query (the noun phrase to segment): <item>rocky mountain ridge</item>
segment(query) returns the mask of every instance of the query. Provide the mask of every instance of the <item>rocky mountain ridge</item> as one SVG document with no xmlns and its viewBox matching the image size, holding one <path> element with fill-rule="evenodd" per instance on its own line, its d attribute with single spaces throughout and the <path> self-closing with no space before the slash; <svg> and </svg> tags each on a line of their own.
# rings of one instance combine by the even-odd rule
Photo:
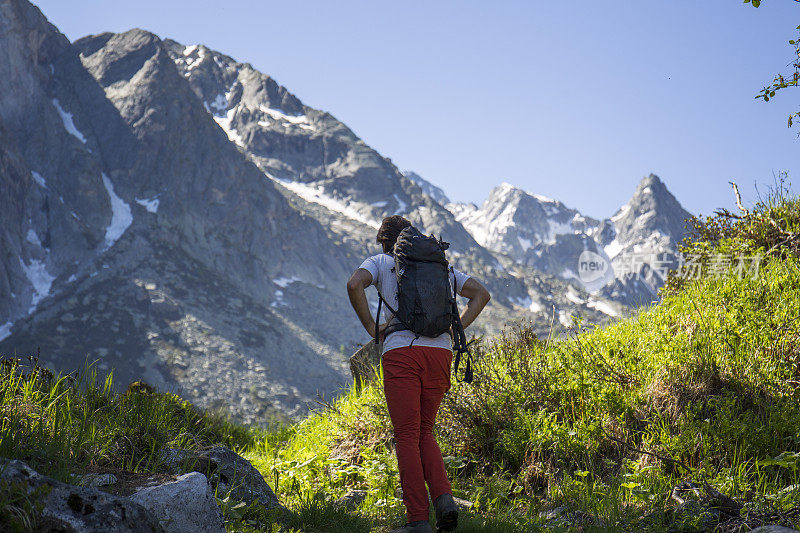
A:
<svg viewBox="0 0 800 533">
<path fill-rule="evenodd" d="M 684 234 L 684 220 L 691 217 L 670 192 L 658 176 L 650 174 L 639 183 L 631 199 L 612 216 L 601 221 L 588 217 L 556 200 L 530 193 L 506 183 L 494 188 L 483 205 L 451 203 L 447 207 L 480 244 L 495 253 L 507 256 L 513 261 L 562 278 L 588 291 L 631 306 L 647 303 L 656 298 L 658 288 L 664 283 L 667 269 L 677 267 L 676 249 Z M 581 259 L 587 251 L 609 268 L 599 276 L 591 276 L 581 271 Z"/>
<path fill-rule="evenodd" d="M 652 246 L 669 248 L 674 242 L 675 210 L 661 214 L 663 201 L 638 200 L 611 222 L 589 219 L 553 200 L 542 200 L 505 186 L 480 208 L 448 204 L 442 191 L 415 174 L 401 172 L 329 113 L 308 107 L 266 74 L 202 45 L 184 45 L 139 29 L 119 34 L 105 33 L 70 42 L 25 0 L 0 0 L 0 41 L 10 51 L 0 59 L 0 245 L 0 353 L 39 352 L 54 370 L 71 370 L 95 359 L 103 372 L 113 369 L 122 382 L 143 377 L 164 390 L 175 390 L 202 407 L 223 407 L 244 422 L 262 423 L 270 416 L 301 416 L 317 395 L 331 395 L 350 381 L 345 357 L 368 338 L 350 311 L 343 285 L 365 256 L 378 252 L 374 232 L 383 216 L 401 213 L 427 232 L 440 234 L 452 243 L 451 257 L 456 266 L 483 280 L 495 297 L 474 331 L 492 334 L 513 320 L 532 319 L 540 335 L 549 333 L 551 317 L 557 317 L 555 335 L 578 314 L 595 324 L 625 313 L 632 281 L 619 279 L 594 293 L 559 269 L 559 260 L 575 262 L 568 254 L 585 246 L 602 253 L 607 247 L 631 254 L 658 227 L 673 232 Z"/>
</svg>

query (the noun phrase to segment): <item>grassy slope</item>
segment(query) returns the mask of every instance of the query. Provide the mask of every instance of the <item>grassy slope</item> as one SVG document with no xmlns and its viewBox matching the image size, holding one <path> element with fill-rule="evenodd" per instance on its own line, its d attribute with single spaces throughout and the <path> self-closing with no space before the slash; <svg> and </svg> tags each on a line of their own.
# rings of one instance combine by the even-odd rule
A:
<svg viewBox="0 0 800 533">
<path fill-rule="evenodd" d="M 603 329 L 584 328 L 578 319 L 572 336 L 551 342 L 536 338 L 524 324 L 478 347 L 477 384 L 455 384 L 442 406 L 437 432 L 456 494 L 475 502 L 458 531 L 532 531 L 547 522 L 539 513 L 563 505 L 590 530 L 692 529 L 700 526 L 697 515 L 677 512 L 669 493 L 684 480 L 707 484 L 746 504 L 742 515 L 788 510 L 800 505 L 800 265 L 795 254 L 772 250 L 755 277 L 730 271 L 694 281 L 674 280 L 660 304 Z M 358 394 L 347 392 L 328 408 L 294 426 L 269 432 L 235 426 L 216 416 L 202 413 L 173 395 L 148 393 L 114 394 L 108 382 L 97 385 L 90 371 L 77 378 L 52 379 L 42 370 L 24 375 L 7 364 L 0 379 L 0 456 L 22 458 L 41 471 L 64 480 L 89 468 L 120 467 L 133 472 L 159 472 L 159 451 L 165 446 L 199 447 L 219 442 L 240 450 L 260 469 L 292 513 L 281 518 L 239 505 L 218 494 L 232 529 L 253 530 L 380 531 L 403 521 L 403 507 L 397 493 L 397 467 L 391 448 L 391 430 L 379 381 Z M 787 232 L 798 232 L 798 202 L 794 200 L 765 206 L 751 217 L 719 229 L 709 222 L 694 249 L 713 259 L 716 252 L 764 253 Z M 0 524 L 14 513 L 35 520 L 35 505 L 11 491 L 0 491 Z M 333 501 L 351 489 L 366 489 L 366 500 L 352 513 L 336 510 Z M 783 233 L 770 230 L 776 218 Z"/>
<path fill-rule="evenodd" d="M 603 529 L 692 529 L 701 526 L 693 513 L 676 513 L 671 489 L 685 480 L 706 484 L 746 504 L 742 517 L 796 509 L 800 501 L 800 273 L 795 240 L 785 241 L 800 230 L 800 202 L 792 198 L 761 204 L 743 221 L 725 216 L 697 223 L 698 242 L 686 245 L 685 252 L 701 255 L 708 274 L 696 280 L 673 279 L 660 304 L 603 329 L 583 328 L 578 319 L 573 336 L 550 343 L 536 338 L 524 325 L 479 348 L 479 384 L 456 384 L 445 400 L 439 417 L 438 436 L 457 495 L 475 501 L 466 530 L 531 530 L 544 523 L 539 512 L 561 505 L 584 514 L 585 524 Z M 333 498 L 352 488 L 367 489 L 368 495 L 358 512 L 379 527 L 402 521 L 402 503 L 397 497 L 396 463 L 391 452 L 391 431 L 379 382 L 358 396 L 351 392 L 325 411 L 294 427 L 282 441 L 267 441 L 250 450 L 250 456 L 264 472 L 280 472 L 279 490 L 289 503 Z M 719 268 L 727 254 L 766 255 L 757 271 Z M 764 520 L 782 521 L 777 514 Z"/>
<path fill-rule="evenodd" d="M 548 344 L 521 328 L 483 348 L 479 384 L 456 384 L 444 402 L 439 418 L 438 436 L 457 494 L 476 503 L 475 521 L 496 519 L 513 525 L 508 530 L 540 524 L 539 511 L 562 504 L 594 516 L 611 527 L 636 529 L 642 516 L 671 523 L 669 493 L 682 479 L 705 480 L 725 494 L 750 503 L 754 510 L 769 504 L 782 508 L 798 505 L 800 482 L 797 471 L 800 447 L 800 268 L 796 259 L 767 262 L 756 279 L 740 279 L 734 273 L 693 283 L 631 319 Z M 338 496 L 351 487 L 370 491 L 359 511 L 379 525 L 402 520 L 402 504 L 396 497 L 396 464 L 390 449 L 390 426 L 378 382 L 359 395 L 351 393 L 341 398 L 328 410 L 311 417 L 291 430 L 282 441 L 268 440 L 251 449 L 249 456 L 264 472 L 280 472 L 279 488 L 285 500 L 298 502 L 312 494 Z M 766 461 L 785 452 L 780 466 Z"/>
</svg>

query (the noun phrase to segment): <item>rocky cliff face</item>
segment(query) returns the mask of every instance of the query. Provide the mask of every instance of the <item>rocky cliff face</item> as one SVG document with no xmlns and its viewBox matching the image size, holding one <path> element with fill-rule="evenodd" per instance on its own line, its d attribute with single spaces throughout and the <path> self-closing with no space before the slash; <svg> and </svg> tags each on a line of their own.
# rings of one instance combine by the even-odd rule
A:
<svg viewBox="0 0 800 533">
<path fill-rule="evenodd" d="M 87 37 L 76 42 L 84 65 L 105 90 L 107 96 L 139 140 L 144 154 L 130 180 L 129 192 L 136 198 L 152 206 L 153 228 L 161 238 L 202 262 L 226 274 L 246 290 L 275 291 L 273 280 L 289 269 L 296 276 L 320 283 L 327 274 L 343 275 L 341 253 L 327 241 L 319 224 L 294 210 L 268 179 L 236 149 L 212 119 L 168 54 L 167 45 L 154 35 L 139 29 L 124 34 Z M 332 264 L 339 268 L 332 272 L 320 258 L 320 254 L 333 259 Z"/>
<path fill-rule="evenodd" d="M 307 203 L 323 208 L 322 212 L 313 206 L 311 212 L 327 226 L 327 219 L 345 217 L 361 224 L 373 235 L 383 217 L 393 214 L 402 214 L 428 231 L 446 234 L 456 250 L 478 256 L 486 264 L 494 261 L 454 219 L 452 215 L 411 180 L 405 177 L 393 164 L 370 147 L 346 126 L 328 113 L 308 107 L 273 79 L 246 64 L 201 45 L 185 45 L 167 40 L 166 44 L 170 56 L 181 74 L 213 119 L 227 135 L 230 141 L 258 165 L 267 177 Z"/>
<path fill-rule="evenodd" d="M 558 202 L 502 185 L 482 207 L 449 205 L 443 192 L 415 174 L 401 172 L 329 113 L 308 107 L 266 74 L 201 45 L 183 45 L 142 30 L 90 36 L 71 44 L 33 6 L 23 0 L 0 0 L 0 117 L 0 353 L 36 353 L 54 369 L 70 371 L 94 360 L 101 371 L 113 370 L 121 384 L 142 378 L 164 389 L 173 389 L 202 407 L 223 407 L 245 422 L 262 423 L 271 415 L 300 416 L 318 395 L 331 395 L 350 381 L 346 357 L 367 338 L 350 309 L 343 283 L 365 256 L 378 252 L 374 234 L 383 216 L 398 213 L 451 242 L 453 263 L 486 283 L 494 297 L 474 332 L 495 333 L 512 320 L 532 320 L 539 334 L 558 333 L 578 314 L 597 324 L 624 313 L 633 281 L 620 278 L 593 293 L 562 270 L 581 249 L 591 249 L 611 260 L 637 250 L 657 231 L 665 231 L 657 246 L 671 247 L 681 211 L 659 180 L 641 188 L 640 198 L 606 222 L 592 220 Z"/>
<path fill-rule="evenodd" d="M 418 174 L 412 171 L 403 171 L 404 176 L 419 186 L 424 193 L 432 198 L 441 205 L 445 206 L 451 202 L 443 190 L 435 185 L 426 180 Z"/>
<path fill-rule="evenodd" d="M 88 261 L 115 240 L 124 221 L 113 219 L 112 205 L 114 184 L 130 162 L 130 136 L 123 123 L 92 78 L 83 68 L 72 45 L 44 19 L 36 8 L 25 2 L 0 1 L 0 32 L 3 52 L 0 64 L 0 200 L 2 207 L 0 274 L 0 318 L 9 322 L 31 313 L 56 285 L 62 284 L 83 268 Z"/>
<path fill-rule="evenodd" d="M 157 37 L 141 30 L 84 39 L 72 46 L 29 4 L 8 0 L 1 5 L 12 16 L 3 16 L 9 48 L 22 51 L 0 66 L 6 72 L 20 71 L 39 81 L 41 95 L 30 102 L 3 102 L 3 201 L 10 204 L 4 215 L 4 252 L 9 290 L 0 299 L 7 308 L 1 351 L 27 353 L 40 349 L 45 359 L 58 369 L 74 369 L 95 358 L 101 370 L 114 369 L 121 382 L 142 376 L 163 388 L 180 390 L 200 405 L 233 405 L 232 411 L 249 422 L 274 412 L 298 413 L 319 393 L 328 393 L 348 378 L 339 346 L 354 342 L 355 320 L 348 315 L 328 318 L 335 281 L 345 278 L 347 258 L 317 221 L 298 212 L 252 162 L 235 148 L 198 100 Z M 56 42 L 69 68 L 61 84 L 41 46 Z M 13 121 L 20 105 L 43 108 L 44 117 Z M 75 88 L 75 101 L 63 88 L 58 106 L 51 101 L 61 85 Z M 26 79 L 9 75 L 4 79 L 22 83 Z"/>
</svg>

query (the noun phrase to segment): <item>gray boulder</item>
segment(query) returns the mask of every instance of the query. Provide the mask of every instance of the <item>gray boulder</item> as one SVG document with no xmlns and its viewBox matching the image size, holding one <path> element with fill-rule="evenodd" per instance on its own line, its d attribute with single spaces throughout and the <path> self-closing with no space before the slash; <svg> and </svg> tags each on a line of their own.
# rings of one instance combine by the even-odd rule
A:
<svg viewBox="0 0 800 533">
<path fill-rule="evenodd" d="M 140 504 L 123 497 L 111 495 L 90 487 L 79 487 L 60 482 L 40 474 L 21 461 L 0 459 L 0 492 L 5 492 L 13 486 L 20 490 L 24 490 L 42 505 L 42 517 L 47 521 L 48 531 L 68 531 L 78 533 L 156 533 L 164 531 L 155 516 Z"/>
<path fill-rule="evenodd" d="M 765 525 L 752 530 L 750 533 L 800 533 L 794 529 L 776 525 Z"/>
<path fill-rule="evenodd" d="M 212 481 L 217 481 L 217 489 L 220 494 L 230 494 L 232 498 L 249 504 L 257 500 L 263 506 L 268 509 L 282 507 L 273 491 L 261 474 L 252 464 L 228 448 L 221 446 L 217 446 L 201 453 L 200 457 L 206 459 L 210 462 L 212 470 Z"/>
<path fill-rule="evenodd" d="M 178 477 L 175 481 L 156 486 L 143 488 L 130 496 L 130 500 L 149 510 L 158 520 L 166 533 L 192 533 L 200 531 L 209 532 L 224 532 L 223 518 L 222 513 L 216 502 L 212 488 L 205 475 L 197 472 L 192 472 Z"/>
<path fill-rule="evenodd" d="M 168 449 L 164 450 L 162 457 L 166 467 L 174 474 L 180 474 L 193 471 L 207 473 L 209 480 L 221 496 L 230 494 L 233 499 L 250 504 L 258 500 L 261 505 L 268 509 L 277 508 L 282 508 L 276 496 L 259 471 L 246 460 L 228 448 L 221 446 L 217 446 L 203 451 L 192 451 L 180 449 Z"/>
</svg>

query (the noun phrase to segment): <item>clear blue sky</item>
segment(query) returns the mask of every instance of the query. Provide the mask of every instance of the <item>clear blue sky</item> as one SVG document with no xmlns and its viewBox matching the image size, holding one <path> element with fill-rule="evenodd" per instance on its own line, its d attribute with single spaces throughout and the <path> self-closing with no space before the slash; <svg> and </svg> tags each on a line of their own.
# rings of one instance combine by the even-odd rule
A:
<svg viewBox="0 0 800 533">
<path fill-rule="evenodd" d="M 454 200 L 482 202 L 492 187 L 503 181 L 561 200 L 593 217 L 609 217 L 632 193 L 640 178 L 651 172 L 658 173 L 685 207 L 696 214 L 733 206 L 728 180 L 736 180 L 748 204 L 772 182 L 773 171 L 787 170 L 800 185 L 800 128 L 787 129 L 786 116 L 800 107 L 800 89 L 789 89 L 768 104 L 752 97 L 777 73 L 786 72 L 793 53 L 787 42 L 800 22 L 800 3 L 790 0 L 764 0 L 758 10 L 737 0 L 531 1 L 440 0 L 436 2 L 196 0 L 41 0 L 34 3 L 72 40 L 88 34 L 140 27 L 187 44 L 202 43 L 250 64 L 274 77 L 308 105 L 329 111 L 402 169 L 412 169 L 439 186 Z"/>
</svg>

